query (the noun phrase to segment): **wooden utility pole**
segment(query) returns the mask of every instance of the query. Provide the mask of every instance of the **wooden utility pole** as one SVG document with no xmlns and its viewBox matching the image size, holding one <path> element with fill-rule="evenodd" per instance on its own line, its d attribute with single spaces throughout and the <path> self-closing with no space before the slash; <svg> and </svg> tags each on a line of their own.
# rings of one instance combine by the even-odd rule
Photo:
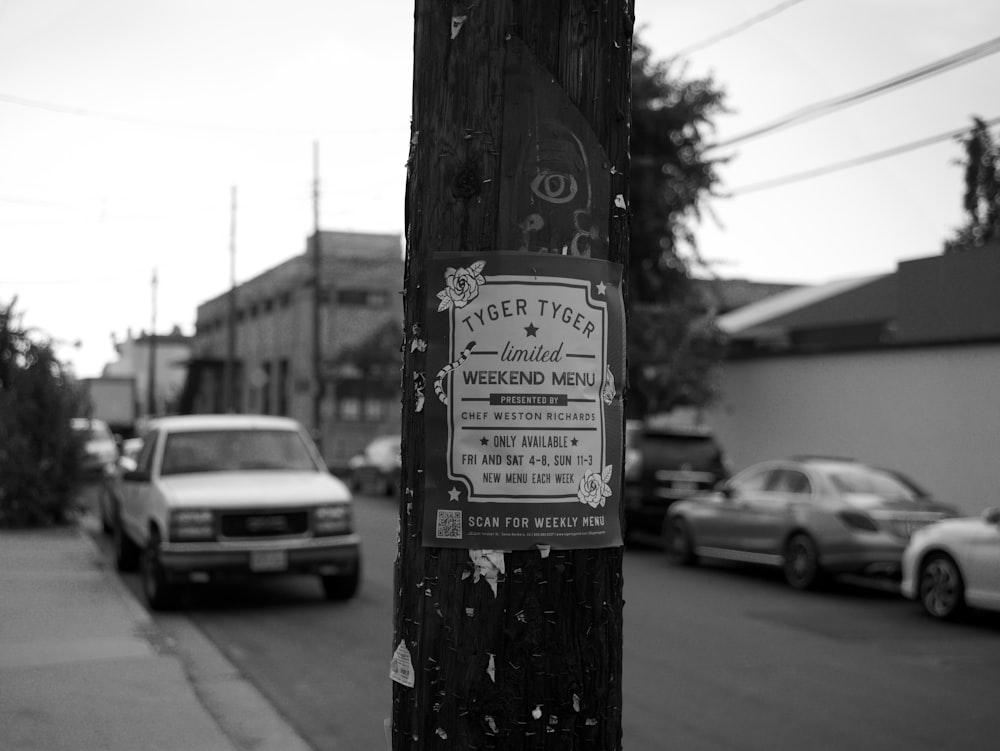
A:
<svg viewBox="0 0 1000 751">
<path fill-rule="evenodd" d="M 156 268 L 153 268 L 151 280 L 151 327 L 148 344 L 148 363 L 147 378 L 148 382 L 147 409 L 150 416 L 156 415 L 158 410 L 156 396 L 157 342 L 156 337 L 157 315 L 157 294 L 158 280 Z"/>
<path fill-rule="evenodd" d="M 225 411 L 229 413 L 238 412 L 237 406 L 238 402 L 236 370 L 237 307 L 236 260 L 237 189 L 234 184 L 231 188 L 231 212 L 229 252 L 230 268 L 230 288 L 228 296 L 227 319 L 227 354 L 224 369 L 223 403 Z"/>
<path fill-rule="evenodd" d="M 323 427 L 322 422 L 322 406 L 325 393 L 322 360 L 321 318 L 323 289 L 322 280 L 322 253 L 319 223 L 320 182 L 319 173 L 319 142 L 313 141 L 313 183 L 312 196 L 313 208 L 312 263 L 313 290 L 312 321 L 311 329 L 312 335 L 313 402 L 312 404 L 313 436 L 322 448 Z"/>
<path fill-rule="evenodd" d="M 621 290 L 627 263 L 631 45 L 634 16 L 632 0 L 499 0 L 458 4 L 415 0 L 413 113 L 406 196 L 405 316 L 402 486 L 394 613 L 392 749 L 589 749 L 611 751 L 621 748 L 622 566 L 620 506 L 623 441 L 624 311 Z M 573 461 L 571 494 L 559 496 L 550 474 L 484 473 L 481 464 Z M 521 447 L 549 440 L 568 447 L 591 436 L 602 442 L 594 473 L 580 468 L 592 455 L 501 448 L 509 436 Z M 613 526 L 600 537 L 523 534 L 523 527 L 578 523 L 591 510 L 581 523 Z M 500 414 L 490 404 L 559 404 L 555 426 L 542 410 Z M 487 364 L 515 358 L 498 350 L 517 343 L 518 372 L 512 375 Z M 597 313 L 605 347 L 586 350 L 597 339 L 589 316 Z M 547 386 L 483 387 L 468 384 L 506 382 Z M 592 480 L 605 495 L 587 496 L 585 485 Z M 507 283 L 513 291 L 504 299 L 492 296 Z M 603 295 L 614 287 L 619 311 Z M 543 421 L 526 426 L 510 414 Z M 510 531 L 488 536 L 493 522 Z M 607 419 L 599 434 L 586 424 Z M 507 421 L 503 430 L 489 423 L 495 416 Z M 509 512 L 524 508 L 523 524 Z"/>
</svg>

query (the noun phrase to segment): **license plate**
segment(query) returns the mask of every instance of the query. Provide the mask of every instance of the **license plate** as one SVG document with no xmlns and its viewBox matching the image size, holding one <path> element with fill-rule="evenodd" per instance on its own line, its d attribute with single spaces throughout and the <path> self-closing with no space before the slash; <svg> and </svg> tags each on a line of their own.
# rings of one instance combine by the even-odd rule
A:
<svg viewBox="0 0 1000 751">
<path fill-rule="evenodd" d="M 250 557 L 250 567 L 251 571 L 259 572 L 272 571 L 282 571 L 287 569 L 288 564 L 286 551 L 282 550 L 264 550 L 260 551 L 252 551 Z"/>
</svg>

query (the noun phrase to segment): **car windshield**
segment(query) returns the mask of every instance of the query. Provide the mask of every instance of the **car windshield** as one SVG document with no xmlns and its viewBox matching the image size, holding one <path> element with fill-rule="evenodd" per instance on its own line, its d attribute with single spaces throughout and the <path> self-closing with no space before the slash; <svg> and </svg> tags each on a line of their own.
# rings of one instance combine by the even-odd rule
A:
<svg viewBox="0 0 1000 751">
<path fill-rule="evenodd" d="M 722 458 L 719 446 L 710 435 L 691 435 L 649 432 L 644 437 L 645 460 L 649 466 L 680 466 L 687 464 L 694 469 L 722 471 Z"/>
<path fill-rule="evenodd" d="M 861 465 L 834 469 L 829 474 L 831 481 L 840 493 L 847 494 L 870 494 L 893 500 L 922 500 L 926 498 L 926 494 L 914 484 L 905 479 L 897 473 Z"/>
<path fill-rule="evenodd" d="M 197 431 L 169 433 L 166 440 L 160 474 L 164 476 L 203 472 L 257 470 L 319 471 L 305 442 L 298 432 L 286 430 L 230 430 Z"/>
</svg>

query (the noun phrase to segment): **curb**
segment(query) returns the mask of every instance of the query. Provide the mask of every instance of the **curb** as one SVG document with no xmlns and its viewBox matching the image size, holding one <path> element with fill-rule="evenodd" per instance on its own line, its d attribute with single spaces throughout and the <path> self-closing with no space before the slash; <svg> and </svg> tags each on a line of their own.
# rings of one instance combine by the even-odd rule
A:
<svg viewBox="0 0 1000 751">
<path fill-rule="evenodd" d="M 86 515 L 79 517 L 74 525 L 78 535 L 93 549 L 98 568 L 105 574 L 104 578 L 127 607 L 141 634 L 157 652 L 165 652 L 178 660 L 196 698 L 237 751 L 259 751 L 263 749 L 280 749 L 284 751 L 314 751 L 312 747 L 293 729 L 277 710 L 202 631 L 184 615 L 164 615 L 153 618 L 109 564 L 93 535 L 101 533 L 99 525 L 92 529 L 93 517 Z"/>
</svg>

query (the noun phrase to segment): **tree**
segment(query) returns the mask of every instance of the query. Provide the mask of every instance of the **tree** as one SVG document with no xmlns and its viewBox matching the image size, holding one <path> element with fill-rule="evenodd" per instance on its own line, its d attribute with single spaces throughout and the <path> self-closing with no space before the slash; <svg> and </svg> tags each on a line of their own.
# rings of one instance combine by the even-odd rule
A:
<svg viewBox="0 0 1000 751">
<path fill-rule="evenodd" d="M 725 161 L 706 156 L 706 138 L 712 127 L 712 119 L 725 111 L 724 94 L 711 77 L 685 78 L 685 69 L 675 70 L 678 61 L 655 61 L 649 48 L 636 41 L 632 55 L 631 220 L 629 289 L 631 304 L 629 355 L 631 392 L 629 414 L 635 417 L 684 405 L 705 405 L 716 395 L 712 373 L 724 350 L 724 338 L 715 326 L 712 309 L 690 280 L 693 267 L 705 265 L 699 254 L 693 225 L 707 212 L 707 200 L 719 196 L 717 166 Z"/>
<path fill-rule="evenodd" d="M 944 253 L 950 253 L 1000 242 L 1000 144 L 995 143 L 988 127 L 984 121 L 973 117 L 974 124 L 963 141 L 965 151 L 963 208 L 968 217 L 965 225 L 959 229 L 953 237 L 945 242 Z"/>
<path fill-rule="evenodd" d="M 55 356 L 50 342 L 34 340 L 31 332 L 23 327 L 20 314 L 15 311 L 16 300 L 5 307 L 0 304 L 0 527 L 45 525 L 64 521 L 77 483 L 79 467 L 80 445 L 70 426 L 78 404 L 78 396 L 71 379 Z"/>
</svg>

